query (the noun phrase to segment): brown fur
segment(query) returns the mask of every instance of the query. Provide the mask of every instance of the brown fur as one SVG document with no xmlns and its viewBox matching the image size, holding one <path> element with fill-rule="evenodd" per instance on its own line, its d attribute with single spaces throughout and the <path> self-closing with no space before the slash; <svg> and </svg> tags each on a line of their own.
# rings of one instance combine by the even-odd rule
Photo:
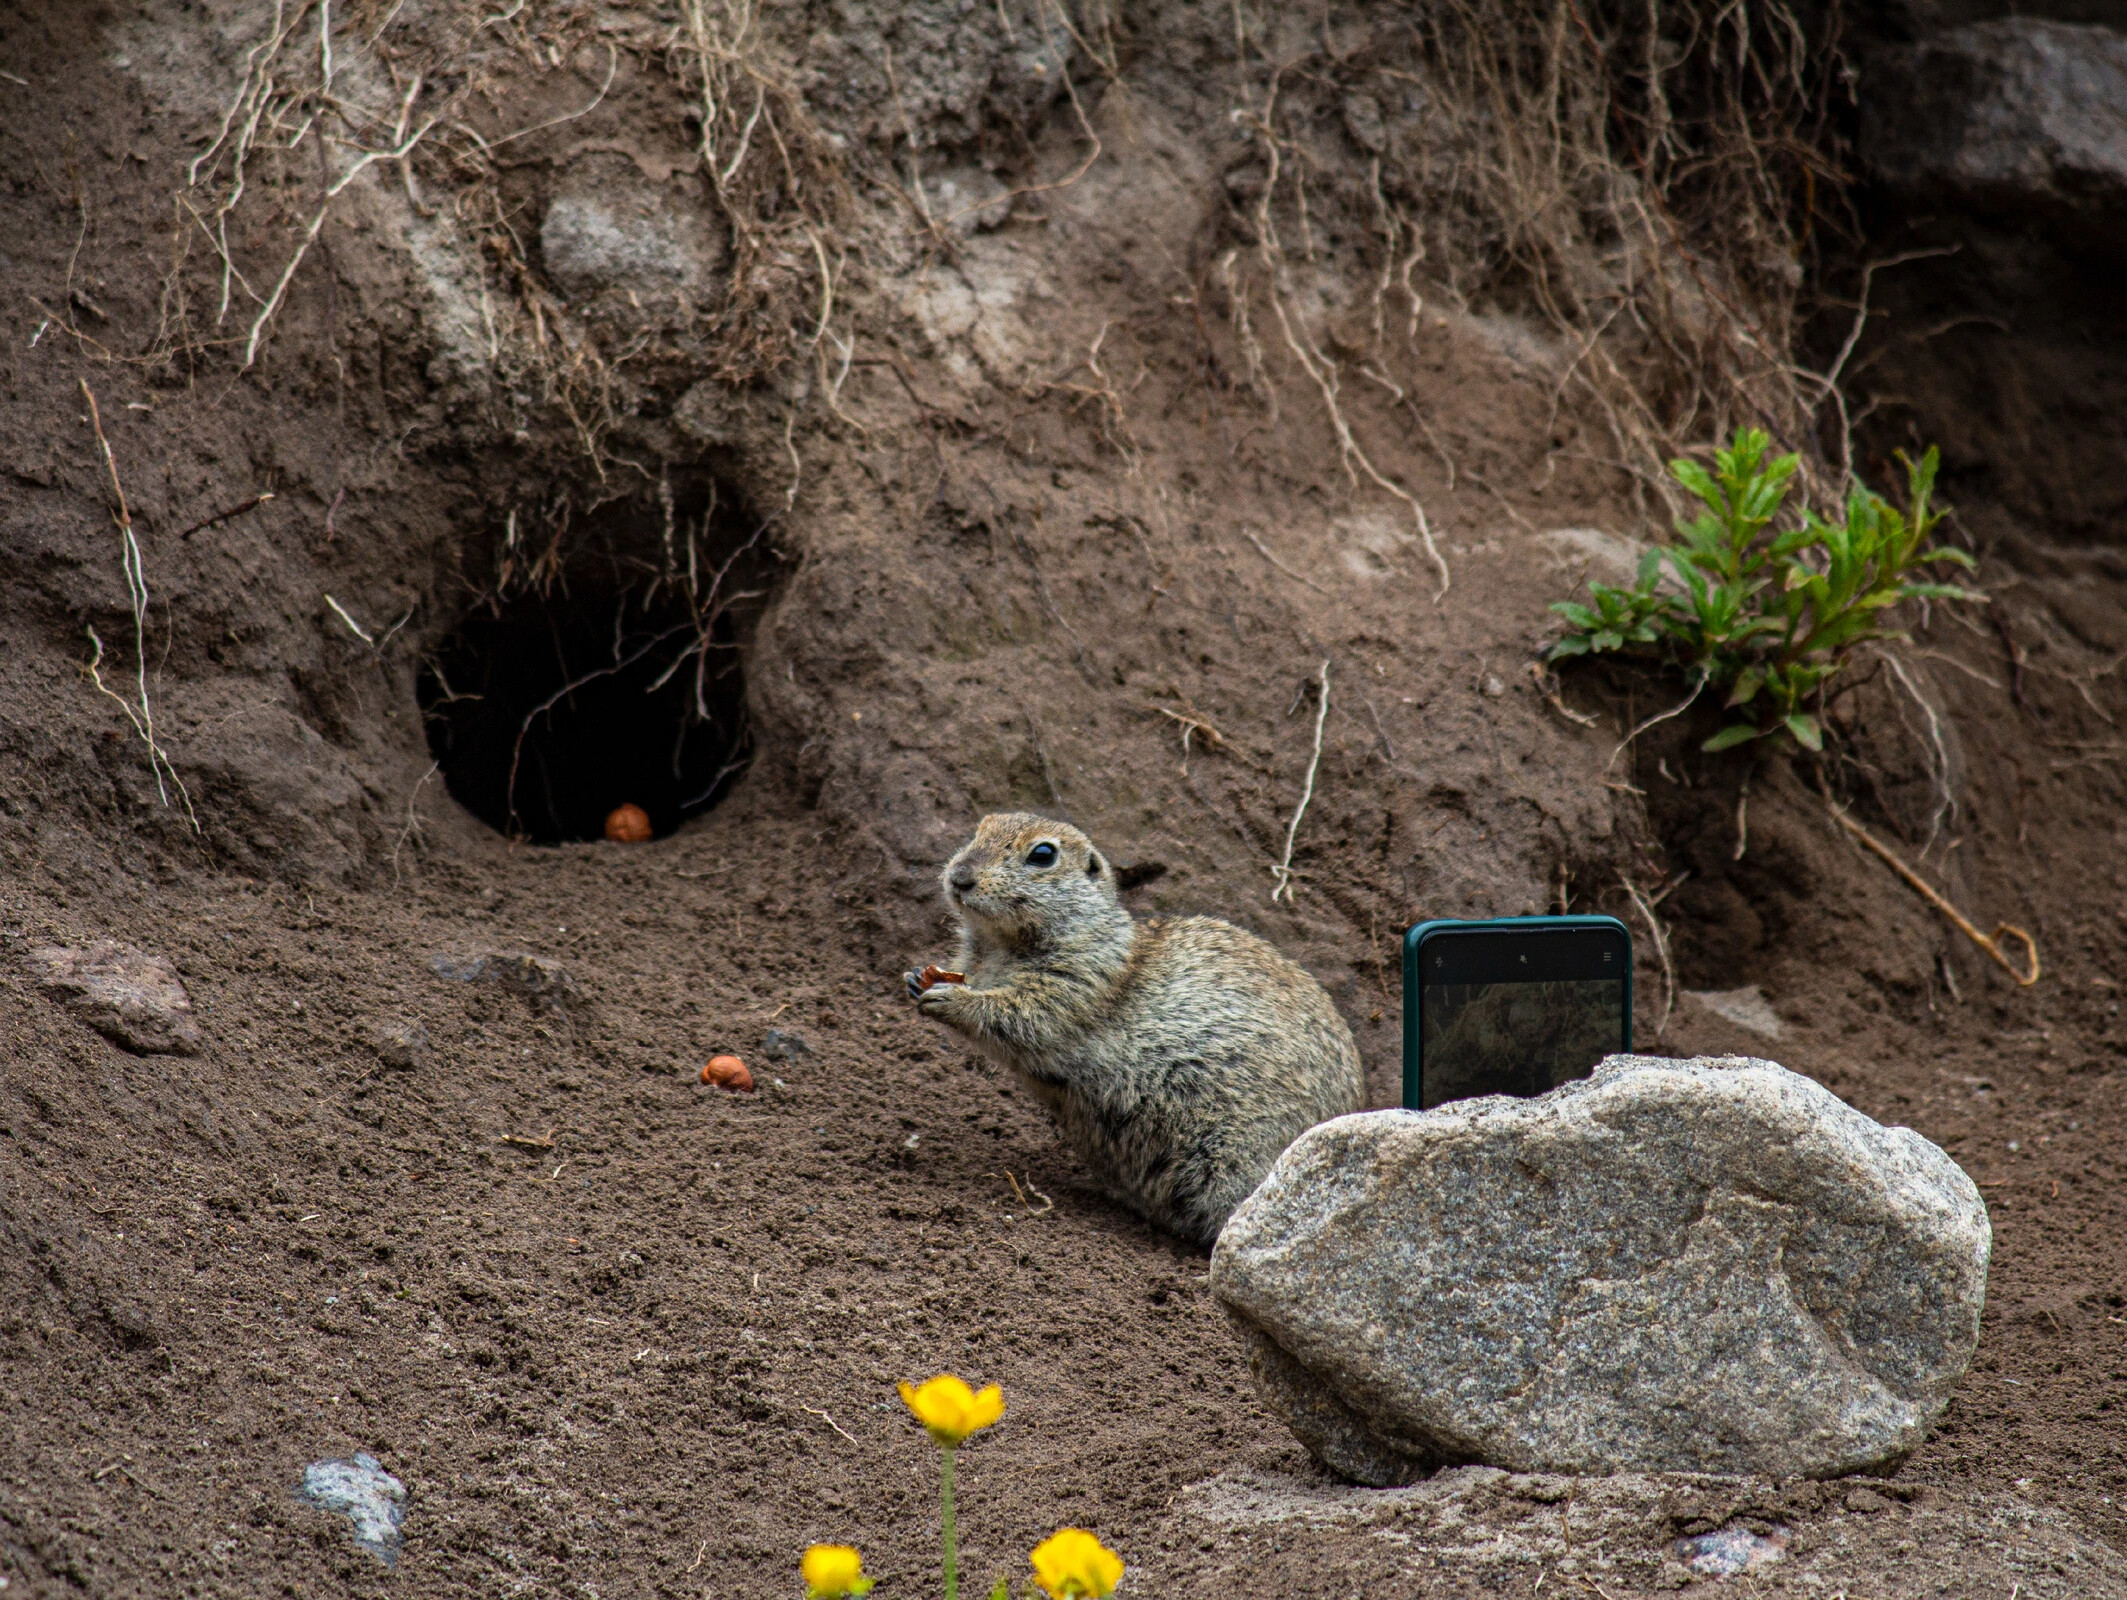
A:
<svg viewBox="0 0 2127 1600">
<path fill-rule="evenodd" d="M 1364 1073 L 1350 1031 L 1319 983 L 1260 938 L 1206 916 L 1138 922 L 1118 902 L 1113 867 L 1080 830 L 1032 814 L 988 815 L 943 873 L 946 899 L 962 923 L 958 957 L 966 984 L 908 982 L 922 1012 L 957 1030 L 1018 1074 L 1052 1111 L 1066 1139 L 1123 1200 L 1162 1228 L 1206 1246 L 1287 1145 L 1309 1126 L 1362 1106 Z M 1030 865 L 1028 855 L 1043 844 L 1056 851 L 1053 864 Z"/>
</svg>

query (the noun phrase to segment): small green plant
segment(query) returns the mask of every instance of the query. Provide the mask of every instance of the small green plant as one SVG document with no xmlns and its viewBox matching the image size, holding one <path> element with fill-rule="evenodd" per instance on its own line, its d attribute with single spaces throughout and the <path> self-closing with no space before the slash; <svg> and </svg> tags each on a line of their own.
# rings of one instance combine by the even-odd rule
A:
<svg viewBox="0 0 2127 1600">
<path fill-rule="evenodd" d="M 1702 503 L 1697 516 L 1676 523 L 1681 542 L 1648 550 L 1630 587 L 1590 583 L 1589 603 L 1559 601 L 1550 608 L 1566 618 L 1569 630 L 1547 651 L 1549 660 L 1603 652 L 1652 659 L 1681 668 L 1697 692 L 1713 687 L 1737 717 L 1702 746 L 1712 752 L 1783 733 L 1811 751 L 1821 750 L 1823 689 L 1862 641 L 1905 635 L 1887 626 L 1886 609 L 1911 598 L 1984 603 L 1985 595 L 1958 585 L 1923 579 L 1923 570 L 1946 561 L 1970 570 L 1974 563 L 1964 551 L 1928 541 L 1943 512 L 1931 503 L 1940 454 L 1931 446 L 1916 464 L 1900 454 L 1909 481 L 1904 511 L 1857 483 L 1850 489 L 1842 521 L 1830 522 L 1808 508 L 1787 531 L 1773 531 L 1800 462 L 1797 454 L 1765 459 L 1770 440 L 1761 430 L 1741 430 L 1730 447 L 1714 451 L 1714 471 L 1686 459 L 1671 463 L 1673 476 Z"/>
</svg>

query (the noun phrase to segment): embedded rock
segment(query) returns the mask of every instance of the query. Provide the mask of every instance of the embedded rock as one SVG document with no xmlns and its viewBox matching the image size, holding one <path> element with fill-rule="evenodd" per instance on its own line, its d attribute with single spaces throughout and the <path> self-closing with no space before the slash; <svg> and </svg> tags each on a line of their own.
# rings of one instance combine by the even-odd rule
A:
<svg viewBox="0 0 2127 1600">
<path fill-rule="evenodd" d="M 1528 1101 L 1492 1096 L 1424 1112 L 1384 1111 L 1341 1117 L 1302 1134 L 1230 1220 L 1214 1249 L 1211 1284 L 1244 1338 L 1261 1396 L 1328 1467 L 1367 1484 L 1408 1482 L 1443 1464 L 1478 1462 L 1527 1473 L 1662 1470 L 1818 1478 L 1878 1466 L 1911 1451 L 1945 1407 L 1976 1345 L 1991 1239 L 1989 1218 L 1973 1181 L 1941 1150 L 1909 1129 L 1878 1125 L 1812 1081 L 1765 1060 L 1609 1057 L 1592 1076 Z"/>
<path fill-rule="evenodd" d="M 97 941 L 85 947 L 41 946 L 28 952 L 28 965 L 39 986 L 63 1001 L 81 1020 L 129 1050 L 142 1054 L 194 1054 L 203 1042 L 187 992 L 176 969 L 166 957 L 130 949 L 111 941 Z"/>
<path fill-rule="evenodd" d="M 538 1009 L 558 1012 L 583 999 L 583 991 L 569 971 L 559 961 L 522 951 L 490 951 L 461 956 L 440 952 L 431 957 L 430 968 L 439 976 L 452 981 L 491 984 L 525 996 Z"/>
<path fill-rule="evenodd" d="M 1937 205 L 1948 202 L 2014 216 L 2067 217 L 2127 211 L 2127 33 L 2018 16 L 1958 28 L 1873 59 L 1863 79 L 1861 145 L 1867 164 L 1884 183 Z"/>
<path fill-rule="evenodd" d="M 612 295 L 638 309 L 708 296 L 724 266 L 724 245 L 694 208 L 674 204 L 662 185 L 645 180 L 624 162 L 586 162 L 570 173 L 547 207 L 540 226 L 541 253 L 549 277 L 571 302 L 586 303 Z"/>
<path fill-rule="evenodd" d="M 307 1465 L 297 1493 L 319 1509 L 347 1517 L 353 1542 L 389 1567 L 394 1565 L 402 1549 L 407 1492 L 402 1482 L 383 1468 L 376 1458 L 360 1451 L 350 1459 L 325 1459 Z"/>
</svg>

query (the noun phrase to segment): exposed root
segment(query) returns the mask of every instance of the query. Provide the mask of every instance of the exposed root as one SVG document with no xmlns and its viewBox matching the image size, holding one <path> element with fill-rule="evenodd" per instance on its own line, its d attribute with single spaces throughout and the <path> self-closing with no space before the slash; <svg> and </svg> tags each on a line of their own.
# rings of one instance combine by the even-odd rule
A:
<svg viewBox="0 0 2127 1600">
<path fill-rule="evenodd" d="M 1186 778 L 1192 738 L 1197 735 L 1203 735 L 1209 748 L 1221 748 L 1225 743 L 1224 737 L 1215 726 L 1192 710 L 1185 713 L 1154 704 L 1151 709 L 1181 725 L 1181 744 L 1183 758 L 1180 771 Z"/>
<path fill-rule="evenodd" d="M 2010 975 L 2021 988 L 2035 986 L 2041 975 L 2040 957 L 2032 936 L 2020 927 L 1999 922 L 1990 934 L 1984 934 L 1943 896 L 1850 817 L 1845 810 L 1834 802 L 1820 772 L 1819 781 L 1831 818 L 1886 864 Z M 2021 972 L 2000 945 L 2004 938 L 2014 939 L 2022 945 L 2027 963 Z"/>
<path fill-rule="evenodd" d="M 1664 1041 L 1676 998 L 1677 986 L 1665 932 L 1655 915 L 1653 906 L 1635 884 L 1621 876 L 1620 883 L 1641 915 L 1653 937 L 1665 980 L 1664 1002 L 1654 1041 L 1658 1046 Z"/>
<path fill-rule="evenodd" d="M 1313 738 L 1313 750 L 1302 794 L 1289 824 L 1282 861 L 1271 869 L 1276 882 L 1272 897 L 1273 904 L 1282 896 L 1289 904 L 1293 902 L 1293 886 L 1295 875 L 1291 867 L 1297 832 L 1313 794 L 1322 751 L 1324 731 L 1330 696 L 1329 673 L 1330 661 L 1325 659 L 1319 671 L 1319 698 Z"/>
<path fill-rule="evenodd" d="M 156 733 L 145 668 L 145 622 L 149 602 L 143 560 L 112 451 L 102 427 L 96 398 L 84 379 L 80 382 L 101 456 L 105 463 L 115 496 L 114 522 L 120 534 L 121 558 L 135 634 L 136 670 L 135 698 L 129 700 L 106 686 L 99 671 L 105 647 L 92 625 L 86 630 L 94 652 L 85 669 L 95 689 L 120 705 L 148 752 L 160 802 L 169 808 L 171 787 L 176 791 L 187 822 L 195 836 L 201 831 L 188 791 Z"/>
<path fill-rule="evenodd" d="M 416 807 L 421 790 L 440 770 L 440 761 L 433 761 L 409 794 L 406 811 L 406 822 L 394 842 L 391 857 L 394 887 L 401 882 L 400 855 L 402 850 L 411 839 L 418 849 L 422 843 L 422 830 Z"/>
<path fill-rule="evenodd" d="M 1287 269 L 1284 250 L 1273 218 L 1273 200 L 1277 193 L 1283 150 L 1274 123 L 1279 81 L 1274 76 L 1262 113 L 1249 119 L 1265 155 L 1269 172 L 1256 211 L 1257 247 L 1266 276 L 1270 303 L 1288 351 L 1317 388 L 1338 444 L 1340 464 L 1355 492 L 1361 475 L 1406 506 L 1413 517 L 1417 534 L 1441 581 L 1434 601 L 1443 600 L 1451 582 L 1450 572 L 1438 549 L 1422 503 L 1404 487 L 1382 474 L 1356 439 L 1339 400 L 1338 366 L 1318 348 L 1311 333 L 1288 311 L 1283 280 Z M 1295 178 L 1302 228 L 1306 227 L 1305 192 Z"/>
<path fill-rule="evenodd" d="M 1656 725 L 1679 716 L 1694 703 L 1708 681 L 1708 675 L 1702 672 L 1685 699 L 1669 709 L 1646 719 L 1631 729 L 1615 749 L 1605 768 L 1606 773 L 1637 738 Z"/>
<path fill-rule="evenodd" d="M 1595 727 L 1600 719 L 1591 714 L 1574 711 L 1564 704 L 1556 677 L 1548 672 L 1540 661 L 1531 661 L 1528 670 L 1545 702 L 1566 719 L 1583 727 Z"/>
<path fill-rule="evenodd" d="M 1287 565 L 1271 552 L 1254 530 L 1244 530 L 1246 537 L 1273 567 L 1316 593 L 1327 594 L 1328 590 L 1305 575 Z"/>
<path fill-rule="evenodd" d="M 1885 650 L 1883 656 L 1892 673 L 1920 708 L 1925 718 L 1928 738 L 1930 775 L 1940 798 L 1931 816 L 1928 837 L 1920 852 L 1924 858 L 1940 833 L 1944 820 L 1955 818 L 1957 807 L 1951 785 L 1950 763 L 1939 715 L 1897 657 Z"/>
</svg>

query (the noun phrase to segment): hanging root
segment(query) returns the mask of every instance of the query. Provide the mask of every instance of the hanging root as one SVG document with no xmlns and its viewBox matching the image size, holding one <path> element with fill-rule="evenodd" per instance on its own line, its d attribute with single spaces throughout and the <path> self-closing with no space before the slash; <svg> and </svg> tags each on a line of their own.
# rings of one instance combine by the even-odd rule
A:
<svg viewBox="0 0 2127 1600">
<path fill-rule="evenodd" d="M 1620 882 L 1635 908 L 1639 911 L 1653 937 L 1665 980 L 1664 1002 L 1655 1037 L 1657 1046 L 1663 1042 L 1673 1012 L 1677 986 L 1666 935 L 1655 915 L 1653 906 L 1634 883 L 1621 877 Z"/>
<path fill-rule="evenodd" d="M 1298 829 L 1313 795 L 1322 750 L 1324 730 L 1330 697 L 1329 676 L 1330 661 L 1325 659 L 1319 671 L 1319 700 L 1313 738 L 1313 750 L 1301 797 L 1289 824 L 1282 861 L 1271 869 L 1277 882 L 1272 897 L 1274 903 L 1282 896 L 1289 904 L 1293 902 L 1293 883 L 1296 876 L 1291 867 Z"/>
<path fill-rule="evenodd" d="M 84 669 L 95 689 L 120 705 L 148 752 L 160 802 L 167 808 L 171 805 L 170 790 L 175 788 L 188 825 L 196 836 L 201 830 L 188 791 L 158 736 L 145 674 L 145 622 L 149 601 L 142 556 L 111 448 L 102 427 L 96 398 L 84 379 L 80 382 L 97 443 L 116 498 L 113 519 L 120 535 L 121 555 L 135 637 L 136 681 L 134 698 L 130 700 L 107 687 L 99 671 L 106 648 L 92 625 L 86 629 L 94 653 Z"/>
</svg>

